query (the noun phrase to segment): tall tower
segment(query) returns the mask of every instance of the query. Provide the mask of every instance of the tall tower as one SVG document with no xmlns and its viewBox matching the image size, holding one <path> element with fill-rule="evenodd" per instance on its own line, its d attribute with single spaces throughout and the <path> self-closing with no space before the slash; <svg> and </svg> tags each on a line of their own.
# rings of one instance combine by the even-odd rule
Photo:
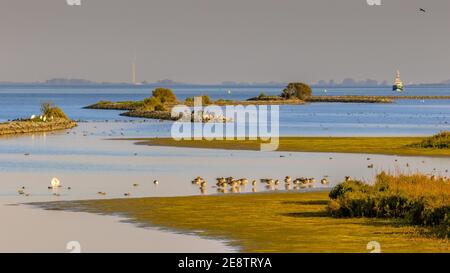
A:
<svg viewBox="0 0 450 273">
<path fill-rule="evenodd" d="M 137 84 L 136 73 L 136 60 L 134 59 L 132 63 L 132 84 L 136 85 Z"/>
</svg>

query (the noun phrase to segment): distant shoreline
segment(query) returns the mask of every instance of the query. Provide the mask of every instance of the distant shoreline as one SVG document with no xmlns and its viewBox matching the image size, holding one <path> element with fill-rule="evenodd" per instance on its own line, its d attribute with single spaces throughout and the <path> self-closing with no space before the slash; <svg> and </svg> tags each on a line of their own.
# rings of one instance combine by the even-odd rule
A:
<svg viewBox="0 0 450 273">
<path fill-rule="evenodd" d="M 182 83 L 145 83 L 138 85 L 127 83 L 116 83 L 110 82 L 100 83 L 96 82 L 88 83 L 46 83 L 42 82 L 30 83 L 0 82 L 0 87 L 27 87 L 34 86 L 38 87 L 73 88 L 90 88 L 94 87 L 101 88 L 112 88 L 116 87 L 118 88 L 127 87 L 139 89 L 147 88 L 162 87 L 172 88 L 175 87 L 196 87 L 227 88 L 231 89 L 236 88 L 279 88 L 281 89 L 285 87 L 287 83 L 258 83 L 228 84 L 224 83 L 212 84 Z M 324 89 L 335 88 L 386 88 L 387 90 L 391 90 L 392 85 L 344 85 L 342 84 L 330 85 L 310 84 L 312 88 Z M 406 88 L 415 88 L 426 87 L 430 88 L 437 87 L 450 87 L 450 84 L 446 83 L 425 83 L 423 84 L 417 84 L 405 85 Z"/>
</svg>

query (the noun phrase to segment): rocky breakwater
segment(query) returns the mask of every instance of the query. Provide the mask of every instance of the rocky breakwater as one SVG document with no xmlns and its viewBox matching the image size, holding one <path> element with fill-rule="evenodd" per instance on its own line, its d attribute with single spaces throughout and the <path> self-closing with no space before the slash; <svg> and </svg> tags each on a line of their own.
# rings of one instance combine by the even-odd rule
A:
<svg viewBox="0 0 450 273">
<path fill-rule="evenodd" d="M 14 135 L 31 133 L 46 132 L 61 130 L 70 129 L 76 127 L 77 123 L 73 120 L 61 118 L 55 118 L 50 120 L 37 118 L 35 119 L 31 119 L 15 120 L 7 122 L 0 123 L 0 136 L 9 135 Z"/>
</svg>

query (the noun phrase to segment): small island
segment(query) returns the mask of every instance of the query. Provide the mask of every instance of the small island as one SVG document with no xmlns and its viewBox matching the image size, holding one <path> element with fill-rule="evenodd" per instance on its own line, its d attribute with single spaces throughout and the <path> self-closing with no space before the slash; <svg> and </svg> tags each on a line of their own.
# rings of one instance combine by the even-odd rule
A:
<svg viewBox="0 0 450 273">
<path fill-rule="evenodd" d="M 92 105 L 86 106 L 85 109 L 116 110 L 127 111 L 119 115 L 123 116 L 167 120 L 177 120 L 181 117 L 173 117 L 170 112 L 175 105 L 182 104 L 189 106 L 193 106 L 194 102 L 194 97 L 187 98 L 183 101 L 178 101 L 173 91 L 167 88 L 157 88 L 152 92 L 152 96 L 142 101 L 125 101 L 119 102 L 101 101 Z M 310 102 L 317 102 L 312 95 L 312 91 L 311 87 L 303 83 L 291 83 L 277 96 L 268 96 L 263 93 L 256 97 L 241 101 L 237 100 L 230 100 L 220 99 L 213 101 L 209 96 L 205 95 L 201 96 L 202 106 L 215 105 L 221 106 L 234 105 L 301 105 Z M 321 97 L 319 101 L 346 102 L 386 103 L 392 102 L 391 100 L 384 98 L 356 96 L 350 97 L 338 97 L 328 100 Z M 212 117 L 208 116 L 203 118 L 204 121 L 214 120 L 221 121 L 225 121 L 224 117 Z"/>
<path fill-rule="evenodd" d="M 311 87 L 304 83 L 299 82 L 295 83 L 289 83 L 280 95 L 275 95 L 269 96 L 262 92 L 260 95 L 244 100 L 232 100 L 220 99 L 213 101 L 209 96 L 205 95 L 201 96 L 203 106 L 214 105 L 222 106 L 235 105 L 301 105 L 309 103 L 392 103 L 396 100 L 401 99 L 418 99 L 422 100 L 429 99 L 450 99 L 450 96 L 363 96 L 359 95 L 337 96 L 313 96 Z M 85 107 L 85 109 L 115 110 L 126 111 L 126 112 L 119 114 L 123 116 L 167 120 L 177 120 L 181 117 L 171 117 L 171 110 L 175 105 L 182 104 L 189 106 L 193 106 L 194 97 L 188 98 L 183 101 L 177 100 L 176 96 L 171 89 L 165 88 L 157 88 L 152 92 L 152 96 L 142 101 L 123 101 L 119 102 L 101 101 Z"/>
<path fill-rule="evenodd" d="M 65 114 L 59 107 L 55 106 L 51 103 L 46 102 L 41 105 L 41 113 L 39 116 L 33 115 L 27 119 L 19 119 L 7 122 L 0 123 L 0 136 L 13 135 L 32 133 L 46 132 L 69 129 L 73 128 L 77 126 L 76 122 L 68 118 Z"/>
</svg>

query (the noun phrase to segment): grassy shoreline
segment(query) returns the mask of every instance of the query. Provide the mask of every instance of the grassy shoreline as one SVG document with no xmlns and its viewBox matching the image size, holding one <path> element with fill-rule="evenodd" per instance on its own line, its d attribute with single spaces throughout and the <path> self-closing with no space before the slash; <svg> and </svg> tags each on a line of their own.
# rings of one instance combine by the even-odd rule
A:
<svg viewBox="0 0 450 273">
<path fill-rule="evenodd" d="M 413 144 L 419 143 L 427 139 L 426 137 L 281 137 L 279 147 L 277 151 L 290 152 L 315 152 L 338 153 L 352 153 L 375 154 L 397 155 L 408 156 L 427 156 L 446 157 L 450 156 L 450 149 L 441 149 L 414 147 Z M 256 151 L 260 150 L 261 141 L 243 140 L 215 140 L 211 141 L 205 140 L 185 140 L 177 141 L 171 138 L 136 138 L 134 139 L 123 139 L 134 141 L 139 145 L 178 147 L 192 148 L 215 149 L 238 150 L 252 150 Z"/>
<path fill-rule="evenodd" d="M 326 212 L 326 205 L 328 201 L 328 192 L 279 192 L 273 193 L 175 197 L 97 200 L 57 202 L 38 204 L 47 209 L 80 211 L 110 215 L 123 215 L 131 221 L 141 225 L 149 225 L 172 231 L 197 235 L 208 238 L 224 239 L 232 246 L 243 252 L 367 252 L 366 246 L 369 241 L 379 241 L 383 252 L 450 252 L 450 245 L 448 241 L 428 236 L 425 229 L 405 225 L 399 220 L 356 218 L 336 218 L 328 216 Z"/>
</svg>

